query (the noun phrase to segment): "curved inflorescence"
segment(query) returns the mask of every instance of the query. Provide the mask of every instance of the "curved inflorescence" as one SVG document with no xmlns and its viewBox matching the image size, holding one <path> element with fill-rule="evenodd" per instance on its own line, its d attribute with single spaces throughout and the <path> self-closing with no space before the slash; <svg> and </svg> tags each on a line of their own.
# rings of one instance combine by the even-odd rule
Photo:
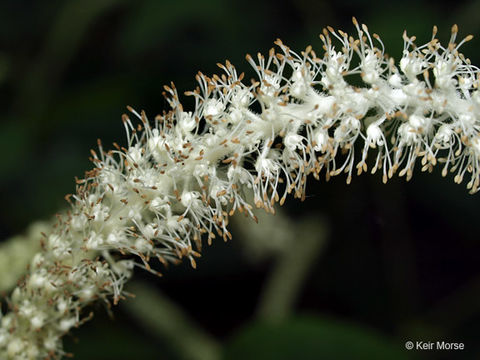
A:
<svg viewBox="0 0 480 360">
<path fill-rule="evenodd" d="M 131 255 L 136 255 L 140 267 L 156 273 L 149 265 L 154 258 L 165 264 L 188 258 L 193 267 L 201 249 L 201 239 L 205 235 L 209 244 L 217 233 L 226 240 L 231 237 L 227 227 L 229 217 L 238 210 L 253 218 L 253 205 L 273 213 L 275 202 L 283 204 L 288 194 L 304 198 L 307 175 L 311 174 L 317 179 L 323 169 L 327 178 L 345 172 L 349 183 L 354 172 L 381 171 L 385 182 L 396 173 L 410 180 L 418 157 L 423 170 L 431 171 L 437 163 L 441 164 L 443 176 L 452 171 L 458 183 L 468 175 L 468 187 L 472 193 L 479 189 L 480 123 L 479 71 L 457 50 L 470 36 L 456 44 L 457 26 L 453 26 L 450 42 L 444 47 L 435 37 L 435 27 L 431 41 L 417 48 L 412 37 L 404 36 L 404 51 L 398 67 L 385 55 L 380 38 L 354 20 L 357 38 L 329 28 L 320 35 L 325 53 L 320 59 L 310 46 L 298 55 L 277 39 L 278 52 L 272 49 L 268 56 L 247 57 L 258 77 L 247 84 L 231 63 L 219 64 L 224 74 L 210 77 L 198 73 L 198 88 L 186 94 L 195 97 L 195 106 L 192 112 L 185 112 L 174 85 L 164 87 L 171 110 L 149 123 L 145 114 L 129 109 L 139 120 L 136 126 L 127 115 L 122 116 L 129 145 L 104 152 L 100 141 L 98 152 L 92 151 L 93 168 L 83 180 L 77 180 L 77 194 L 67 196 L 71 209 L 44 238 L 41 252 L 32 259 L 28 275 L 13 292 L 9 301 L 10 311 L 2 316 L 0 331 L 0 358 L 7 359 L 59 358 L 64 354 L 60 337 L 85 320 L 81 310 L 94 300 L 102 299 L 108 304 L 113 294 L 114 304 L 124 296 L 123 285 L 131 275 L 134 262 Z"/>
</svg>

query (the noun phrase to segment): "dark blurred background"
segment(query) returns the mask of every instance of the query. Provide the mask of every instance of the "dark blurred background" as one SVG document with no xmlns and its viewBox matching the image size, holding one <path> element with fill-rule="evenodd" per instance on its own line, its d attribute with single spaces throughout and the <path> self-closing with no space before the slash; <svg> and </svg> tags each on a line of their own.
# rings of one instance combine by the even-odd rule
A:
<svg viewBox="0 0 480 360">
<path fill-rule="evenodd" d="M 0 1 L 0 120 L 1 181 L 0 236 L 2 240 L 21 232 L 34 220 L 47 219 L 66 206 L 63 196 L 74 191 L 74 178 L 90 168 L 89 151 L 100 137 L 105 145 L 125 140 L 120 118 L 127 104 L 146 111 L 150 118 L 168 108 L 161 94 L 163 85 L 173 81 L 181 92 L 195 88 L 195 72 L 219 72 L 215 64 L 228 58 L 242 72 L 250 67 L 244 59 L 245 53 L 267 52 L 277 37 L 299 52 L 309 44 L 322 53 L 318 35 L 326 24 L 353 33 L 352 15 L 382 37 L 388 53 L 398 59 L 403 48 L 402 31 L 417 35 L 418 41 L 429 41 L 433 24 L 439 27 L 439 38 L 447 43 L 451 25 L 458 22 L 461 37 L 471 33 L 477 37 L 462 50 L 476 64 L 480 64 L 480 1 L 353 1 L 286 1 L 158 0 Z M 271 276 L 279 262 L 277 254 L 252 260 L 241 239 L 217 243 L 205 249 L 195 271 L 185 264 L 165 270 L 163 278 L 153 278 L 137 270 L 137 282 L 148 281 L 149 292 L 157 292 L 189 320 L 226 358 L 375 359 L 479 359 L 480 289 L 478 218 L 479 195 L 469 195 L 464 185 L 455 185 L 452 178 L 442 179 L 437 168 L 433 174 L 416 173 L 409 184 L 397 177 L 384 186 L 379 176 L 356 176 L 348 187 L 342 175 L 330 182 L 310 180 L 305 203 L 292 199 L 284 206 L 290 222 L 300 223 L 307 215 L 324 219 L 325 243 L 303 275 L 291 310 L 285 320 L 274 322 L 259 319 L 257 309 Z M 66 349 L 75 353 L 77 359 L 179 359 L 188 357 L 163 331 L 153 331 L 127 307 L 114 308 L 114 320 L 101 305 L 96 310 L 96 318 L 66 339 Z M 405 340 L 464 342 L 464 352 L 405 351 Z"/>
</svg>

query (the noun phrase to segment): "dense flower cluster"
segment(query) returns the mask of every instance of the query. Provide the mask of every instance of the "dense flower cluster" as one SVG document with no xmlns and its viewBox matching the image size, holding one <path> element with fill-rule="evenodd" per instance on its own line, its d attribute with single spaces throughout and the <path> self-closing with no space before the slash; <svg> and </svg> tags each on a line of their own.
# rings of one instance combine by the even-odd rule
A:
<svg viewBox="0 0 480 360">
<path fill-rule="evenodd" d="M 151 258 L 166 264 L 187 258 L 194 268 L 204 235 L 209 244 L 218 234 L 226 240 L 231 237 L 227 228 L 229 216 L 238 211 L 254 218 L 253 205 L 273 213 L 275 202 L 283 203 L 288 194 L 303 198 L 308 174 L 318 178 L 322 169 L 328 178 L 345 172 L 349 183 L 353 172 L 382 171 L 384 182 L 396 173 L 410 180 L 418 157 L 423 170 L 430 170 L 439 162 L 443 173 L 454 172 L 456 183 L 469 176 L 467 187 L 474 193 L 479 189 L 480 121 L 479 70 L 457 51 L 471 36 L 456 44 L 457 27 L 453 26 L 450 42 L 445 47 L 435 38 L 436 28 L 431 41 L 419 47 L 415 46 L 413 37 L 404 36 L 405 46 L 398 68 L 385 54 L 380 38 L 353 20 L 358 34 L 356 38 L 328 27 L 320 37 L 326 54 L 319 58 L 310 46 L 298 55 L 277 39 L 280 52 L 271 50 L 268 56 L 247 57 L 258 77 L 247 85 L 231 63 L 219 64 L 224 74 L 210 77 L 198 73 L 198 88 L 186 94 L 195 97 L 195 108 L 190 112 L 183 109 L 175 86 L 164 86 L 171 110 L 149 123 L 145 114 L 128 109 L 140 120 L 133 122 L 126 114 L 123 118 L 129 145 L 106 152 L 99 141 L 99 151 L 92 151 L 92 160 L 95 166 L 77 186 L 76 195 L 66 196 L 72 208 L 43 239 L 43 250 L 31 262 L 29 274 L 14 291 L 9 301 L 10 311 L 2 317 L 0 331 L 0 358 L 5 359 L 33 359 L 63 356 L 61 337 L 83 321 L 81 309 L 94 300 L 103 299 L 107 304 L 112 294 L 115 303 L 123 296 L 122 286 L 130 276 L 134 265 L 131 255 L 139 259 L 138 265 L 152 272 Z"/>
</svg>

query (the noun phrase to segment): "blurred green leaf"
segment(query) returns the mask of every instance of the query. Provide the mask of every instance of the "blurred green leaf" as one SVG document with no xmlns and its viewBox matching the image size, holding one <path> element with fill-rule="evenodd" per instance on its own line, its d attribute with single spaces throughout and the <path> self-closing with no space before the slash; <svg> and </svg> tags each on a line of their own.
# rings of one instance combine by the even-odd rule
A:
<svg viewBox="0 0 480 360">
<path fill-rule="evenodd" d="M 229 360 L 242 359 L 284 360 L 289 359 L 326 359 L 349 360 L 354 359 L 358 360 L 387 359 L 391 360 L 412 359 L 411 353 L 404 349 L 403 344 L 397 344 L 367 328 L 361 326 L 345 323 L 335 319 L 324 318 L 320 319 L 310 316 L 295 317 L 278 325 L 263 323 L 255 323 L 241 330 L 226 346 L 224 358 Z"/>
<path fill-rule="evenodd" d="M 0 127 L 0 140 L 1 148 L 6 150 L 4 151 L 10 155 L 5 157 L 0 168 L 0 178 L 3 179 L 7 176 L 11 170 L 19 166 L 18 160 L 20 159 L 28 154 L 28 144 L 30 137 L 28 130 L 26 127 L 12 121 L 5 121 Z"/>
</svg>

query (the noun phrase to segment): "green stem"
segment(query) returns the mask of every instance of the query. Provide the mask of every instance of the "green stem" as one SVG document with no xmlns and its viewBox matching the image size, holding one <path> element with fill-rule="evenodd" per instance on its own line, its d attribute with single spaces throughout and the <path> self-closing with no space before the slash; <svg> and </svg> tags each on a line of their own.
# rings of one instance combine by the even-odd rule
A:
<svg viewBox="0 0 480 360">
<path fill-rule="evenodd" d="M 312 218 L 308 218 L 295 225 L 298 230 L 298 237 L 290 240 L 291 242 L 278 257 L 273 269 L 267 281 L 260 299 L 257 315 L 263 320 L 277 322 L 281 321 L 289 316 L 293 308 L 306 277 L 325 245 L 328 231 L 326 223 L 324 219 Z"/>
<path fill-rule="evenodd" d="M 133 281 L 128 285 L 128 290 L 136 295 L 136 299 L 129 299 L 121 304 L 129 313 L 143 324 L 148 329 L 172 345 L 172 349 L 176 351 L 180 359 L 191 360 L 215 360 L 220 358 L 221 350 L 219 344 L 209 335 L 204 330 L 200 328 L 175 304 L 157 290 L 145 284 L 138 281 Z"/>
</svg>

